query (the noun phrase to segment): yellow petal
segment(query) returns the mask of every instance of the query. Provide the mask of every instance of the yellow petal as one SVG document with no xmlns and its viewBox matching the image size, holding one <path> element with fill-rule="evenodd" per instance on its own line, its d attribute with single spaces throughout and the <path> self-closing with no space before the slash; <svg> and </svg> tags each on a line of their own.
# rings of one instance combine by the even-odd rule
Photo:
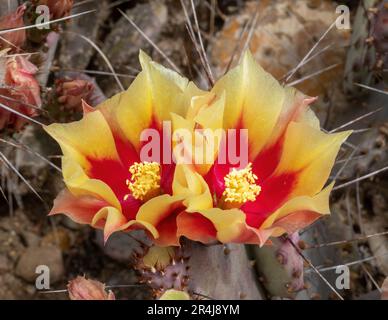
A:
<svg viewBox="0 0 388 320">
<path fill-rule="evenodd" d="M 173 196 L 165 194 L 154 198 L 148 201 L 141 206 L 136 216 L 136 220 L 138 223 L 151 225 L 158 231 L 153 234 L 159 245 L 178 245 L 178 237 L 176 234 L 176 221 L 167 219 L 174 218 L 178 214 L 177 209 L 190 211 L 204 208 L 211 208 L 213 204 L 211 195 L 208 187 L 203 177 L 185 165 L 177 165 L 174 175 L 173 184 Z M 159 232 L 159 226 L 165 228 Z M 167 221 L 169 224 L 162 224 Z"/>
<path fill-rule="evenodd" d="M 103 226 L 104 232 L 104 241 L 106 242 L 111 235 L 115 232 L 124 231 L 135 228 L 138 229 L 143 229 L 149 232 L 155 239 L 159 237 L 158 231 L 155 228 L 155 227 L 148 223 L 143 221 L 137 221 L 135 220 L 127 221 L 126 217 L 118 210 L 112 207 L 104 207 L 95 214 L 92 221 L 91 225 L 96 227 L 97 226 Z"/>
<path fill-rule="evenodd" d="M 65 124 L 54 124 L 44 127 L 44 128 L 60 145 L 64 155 L 74 160 L 81 165 L 83 169 L 88 169 L 89 165 L 87 160 L 87 156 L 93 159 L 118 159 L 118 157 L 112 133 L 109 126 L 101 112 L 97 111 L 86 114 L 82 120 L 76 122 Z"/>
<path fill-rule="evenodd" d="M 265 72 L 254 60 L 248 51 L 244 56 L 241 64 L 230 71 L 216 83 L 212 91 L 219 96 L 225 91 L 226 93 L 226 98 L 224 122 L 224 129 L 239 127 L 240 121 L 243 128 L 248 129 L 250 149 L 249 154 L 252 160 L 267 142 L 276 124 L 285 100 L 285 90 L 270 74 Z"/>
<path fill-rule="evenodd" d="M 201 91 L 194 86 L 191 91 L 191 96 L 186 97 L 188 98 L 190 103 L 188 110 L 187 109 L 186 119 L 188 119 L 192 120 L 196 117 L 198 113 L 203 107 L 207 107 L 211 105 L 216 98 L 217 96 L 213 93 L 208 92 L 204 91 Z M 191 86 L 191 83 L 188 85 Z"/>
<path fill-rule="evenodd" d="M 80 165 L 70 157 L 64 156 L 62 159 L 62 171 L 65 183 L 67 187 L 72 194 L 76 196 L 92 196 L 96 198 L 104 200 L 119 210 L 121 210 L 121 206 L 117 198 L 111 188 L 101 180 L 94 179 L 90 179 Z"/>
<path fill-rule="evenodd" d="M 175 209 L 181 207 L 184 197 L 180 196 L 172 196 L 165 194 L 160 196 L 153 198 L 142 205 L 139 210 L 136 216 L 136 221 L 143 222 L 147 223 L 155 227 L 162 221 L 170 215 Z"/>
<path fill-rule="evenodd" d="M 218 208 L 211 209 L 205 210 L 200 210 L 199 213 L 212 222 L 214 226 L 217 231 L 217 238 L 220 242 L 225 243 L 233 242 L 240 238 L 246 228 L 245 215 L 243 212 L 238 209 L 223 210 Z"/>
<path fill-rule="evenodd" d="M 173 155 L 175 159 L 175 164 L 193 164 L 194 152 L 194 141 L 192 133 L 194 132 L 195 122 L 192 120 L 187 119 L 175 113 L 171 113 L 172 127 L 172 139 Z"/>
<path fill-rule="evenodd" d="M 92 226 L 97 225 L 101 220 L 105 220 L 104 229 L 104 241 L 106 242 L 112 233 L 123 230 L 123 226 L 127 221 L 123 214 L 120 211 L 113 207 L 104 207 L 98 212 L 97 212 L 92 221 Z"/>
<path fill-rule="evenodd" d="M 138 152 L 141 145 L 140 136 L 143 130 L 150 128 L 151 125 L 156 123 L 161 129 L 163 121 L 171 120 L 169 115 L 173 112 L 183 116 L 187 113 L 191 100 L 194 95 L 201 95 L 206 93 L 197 88 L 193 83 L 189 83 L 187 79 L 172 71 L 152 61 L 145 53 L 141 51 L 139 57 L 143 69 L 125 92 L 120 93 L 96 107 L 102 111 L 104 115 L 114 129 L 115 133 L 119 134 L 122 138 L 128 139 Z"/>
<path fill-rule="evenodd" d="M 212 166 L 218 154 L 220 145 L 223 137 L 223 131 L 222 127 L 223 123 L 223 116 L 225 101 L 225 96 L 223 93 L 219 98 L 215 98 L 212 94 L 213 99 L 209 100 L 207 95 L 199 97 L 193 97 L 195 106 L 192 110 L 196 112 L 190 111 L 190 115 L 185 118 L 174 113 L 171 114 L 172 123 L 172 127 L 174 134 L 174 154 L 178 163 L 194 164 L 196 171 L 205 176 Z"/>
<path fill-rule="evenodd" d="M 326 134 L 304 122 L 293 122 L 289 124 L 286 134 L 281 159 L 275 174 L 276 175 L 287 172 L 296 172 L 298 176 L 296 185 L 292 192 L 292 196 L 300 196 L 302 195 L 313 196 L 322 189 L 328 178 L 341 145 L 351 133 L 350 131 L 332 134 Z"/>
<path fill-rule="evenodd" d="M 292 213 L 300 211 L 309 211 L 318 213 L 324 215 L 330 214 L 329 199 L 331 191 L 335 183 L 332 183 L 318 194 L 312 197 L 306 196 L 302 196 L 291 199 L 285 203 L 282 207 L 277 210 L 266 219 L 262 225 L 260 229 L 265 229 L 271 227 L 275 221 L 284 217 Z"/>
<path fill-rule="evenodd" d="M 269 140 L 267 143 L 266 147 L 269 147 L 274 144 L 277 143 L 278 139 L 282 136 L 287 128 L 287 126 L 291 121 L 304 122 L 309 123 L 311 126 L 319 128 L 319 121 L 316 117 L 314 113 L 310 110 L 309 105 L 316 101 L 317 98 L 308 97 L 296 89 L 291 87 L 285 87 L 284 90 L 285 96 L 283 105 L 276 124 Z"/>
<path fill-rule="evenodd" d="M 300 113 L 300 114 L 295 120 L 295 122 L 301 122 L 307 124 L 312 127 L 318 130 L 320 130 L 320 122 L 316 115 L 310 108 L 306 108 L 304 112 Z"/>
<path fill-rule="evenodd" d="M 189 166 L 185 165 L 177 165 L 175 170 L 173 182 L 173 194 L 177 196 L 183 196 L 185 200 L 183 202 L 186 207 L 186 212 L 197 212 L 195 211 L 211 208 L 213 207 L 213 200 L 208 186 L 206 182 L 202 176 L 193 170 Z"/>
<path fill-rule="evenodd" d="M 147 74 L 143 71 L 135 79 L 127 90 L 114 96 L 110 99 L 105 101 L 97 107 L 104 115 L 111 126 L 115 133 L 121 136 L 123 140 L 128 139 L 138 152 L 141 143 L 140 139 L 140 135 L 143 130 L 150 127 L 152 120 L 152 102 L 150 92 L 148 86 Z"/>
<path fill-rule="evenodd" d="M 208 101 L 204 104 L 197 110 L 196 114 L 193 118 L 196 124 L 199 124 L 203 128 L 208 128 L 214 130 L 223 128 L 223 117 L 225 105 L 225 93 L 223 93 L 217 98 L 215 98 L 210 101 Z"/>
<path fill-rule="evenodd" d="M 197 114 L 194 118 L 197 128 L 198 126 L 203 130 L 195 130 L 194 135 L 195 139 L 194 144 L 195 169 L 203 176 L 209 171 L 218 155 L 224 132 L 223 131 L 223 118 L 225 103 L 225 94 L 221 94 L 221 96 L 213 101 L 210 105 L 207 105 L 199 109 Z"/>
<path fill-rule="evenodd" d="M 150 93 L 155 117 L 158 121 L 169 120 L 171 111 L 180 115 L 185 115 L 188 105 L 185 105 L 184 92 L 188 86 L 188 80 L 177 73 L 162 66 L 152 61 L 145 53 L 141 51 L 139 56 L 140 62 L 147 78 L 147 87 Z"/>
</svg>

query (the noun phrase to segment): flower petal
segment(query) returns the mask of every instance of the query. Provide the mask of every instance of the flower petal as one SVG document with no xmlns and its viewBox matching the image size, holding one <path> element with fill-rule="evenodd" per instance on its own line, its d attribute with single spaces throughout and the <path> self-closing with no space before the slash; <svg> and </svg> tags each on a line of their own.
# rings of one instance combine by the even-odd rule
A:
<svg viewBox="0 0 388 320">
<path fill-rule="evenodd" d="M 112 190 L 107 184 L 100 180 L 94 179 L 89 178 L 81 166 L 75 161 L 69 157 L 64 156 L 62 159 L 62 171 L 65 183 L 67 187 L 72 194 L 77 197 L 82 196 L 90 196 L 106 201 L 109 205 L 113 206 L 121 211 L 121 206 L 116 196 Z"/>
<path fill-rule="evenodd" d="M 217 208 L 211 208 L 213 209 L 203 210 L 199 211 L 200 214 L 212 222 L 214 226 L 217 231 L 217 238 L 220 242 L 225 243 L 233 242 L 240 237 L 245 225 L 245 214 L 241 211 L 237 209 L 224 210 Z"/>
<path fill-rule="evenodd" d="M 182 207 L 182 202 L 185 197 L 179 196 L 171 196 L 166 194 L 153 198 L 145 203 L 141 206 L 137 215 L 136 218 L 137 221 L 142 221 L 147 222 L 154 226 L 156 226 L 165 218 L 172 212 L 178 208 Z"/>
<path fill-rule="evenodd" d="M 329 196 L 334 184 L 331 184 L 320 193 L 313 197 L 304 196 L 291 199 L 279 209 L 267 218 L 260 228 L 246 224 L 246 215 L 243 211 L 236 209 L 224 210 L 217 208 L 202 210 L 194 214 L 186 213 L 182 213 L 177 217 L 178 230 L 178 234 L 186 236 L 187 238 L 205 243 L 210 243 L 216 239 L 223 243 L 246 243 L 264 245 L 271 236 L 279 236 L 286 232 L 292 233 L 304 228 L 322 216 L 330 213 L 329 204 Z M 212 231 L 211 224 L 216 232 L 216 237 Z M 190 224 L 192 229 L 196 226 L 199 226 L 194 230 L 190 230 Z M 198 215 L 202 215 L 203 219 L 198 219 Z"/>
<path fill-rule="evenodd" d="M 178 163 L 189 163 L 194 165 L 196 171 L 202 175 L 206 175 L 212 166 L 218 154 L 223 135 L 223 130 L 222 128 L 223 120 L 222 116 L 224 111 L 225 95 L 223 94 L 218 98 L 211 94 L 213 98 L 209 101 L 209 95 L 205 95 L 200 97 L 193 97 L 196 111 L 191 110 L 186 118 L 174 113 L 171 114 L 173 133 L 174 131 L 174 155 Z M 186 133 L 190 134 L 187 138 Z M 184 148 L 184 153 L 180 154 L 183 150 Z M 178 143 L 180 146 L 177 148 Z"/>
<path fill-rule="evenodd" d="M 301 196 L 313 197 L 322 190 L 328 178 L 340 147 L 344 140 L 349 136 L 350 132 L 345 132 L 333 134 L 328 134 L 321 132 L 319 128 L 310 126 L 310 122 L 291 122 L 288 126 L 285 136 L 279 164 L 273 174 L 261 183 L 262 190 L 254 202 L 247 202 L 241 209 L 247 213 L 247 223 L 251 226 L 258 227 L 274 212 L 290 199 Z M 257 170 L 259 177 L 260 167 L 259 163 L 254 163 L 258 166 L 253 169 Z"/>
<path fill-rule="evenodd" d="M 348 131 L 332 134 L 326 134 L 304 122 L 292 122 L 289 125 L 286 133 L 281 160 L 274 174 L 276 176 L 289 172 L 297 173 L 297 181 L 291 192 L 290 196 L 303 196 L 301 195 L 313 196 L 318 193 L 322 189 L 328 178 L 333 166 L 340 147 L 341 145 L 352 132 Z"/>
<path fill-rule="evenodd" d="M 175 171 L 173 183 L 173 194 L 176 196 L 182 196 L 184 199 L 183 203 L 186 207 L 186 211 L 190 212 L 194 212 L 200 210 L 212 208 L 213 204 L 213 200 L 208 186 L 206 182 L 202 176 L 186 165 L 177 165 Z"/>
<path fill-rule="evenodd" d="M 104 207 L 94 215 L 91 225 L 96 227 L 101 226 L 104 230 L 104 242 L 106 242 L 111 235 L 115 232 L 122 231 L 129 231 L 135 229 L 143 229 L 149 232 L 153 237 L 158 237 L 158 232 L 153 226 L 146 222 L 139 221 L 133 220 L 128 221 L 128 220 L 120 211 L 113 207 Z"/>
<path fill-rule="evenodd" d="M 201 95 L 206 93 L 197 88 L 193 83 L 189 83 L 187 79 L 172 71 L 152 61 L 145 53 L 141 51 L 139 57 L 143 70 L 138 75 L 127 90 L 116 95 L 98 106 L 97 108 L 102 111 L 112 129 L 117 140 L 128 141 L 138 153 L 142 145 L 140 137 L 143 130 L 151 128 L 161 130 L 163 121 L 168 121 L 172 112 L 176 113 L 182 116 L 186 115 L 192 99 L 193 95 Z"/>
<path fill-rule="evenodd" d="M 288 233 L 292 233 L 307 226 L 322 215 L 326 215 L 330 214 L 329 199 L 331 191 L 335 183 L 332 183 L 318 194 L 312 197 L 308 196 L 302 196 L 294 198 L 288 201 L 279 209 L 268 217 L 261 226 L 261 229 L 266 229 L 274 226 L 281 227 Z"/>
<path fill-rule="evenodd" d="M 179 239 L 181 235 L 178 233 L 177 220 L 183 211 L 188 210 L 206 209 L 211 208 L 213 204 L 211 195 L 208 187 L 203 177 L 186 165 L 177 165 L 175 170 L 173 184 L 173 196 L 167 195 L 162 195 L 154 198 L 148 201 L 141 206 L 136 217 L 136 222 L 149 224 L 155 227 L 159 234 L 155 238 L 155 242 L 159 245 L 164 246 L 175 245 L 179 245 Z"/>
<path fill-rule="evenodd" d="M 317 119 L 314 113 L 310 110 L 309 106 L 318 99 L 315 97 L 309 97 L 292 87 L 284 87 L 285 97 L 284 102 L 276 124 L 269 139 L 266 147 L 271 146 L 277 142 L 279 138 L 283 135 L 286 130 L 289 123 L 293 121 L 297 121 L 299 119 L 304 119 L 307 121 L 304 116 L 305 114 L 309 114 L 310 120 L 315 121 Z M 318 129 L 319 127 L 319 121 L 318 123 Z"/>
<path fill-rule="evenodd" d="M 152 234 L 157 244 L 161 246 L 178 245 L 179 243 L 176 233 L 176 214 L 184 210 L 183 202 L 184 198 L 183 196 L 172 196 L 165 194 L 160 196 L 153 198 L 142 205 L 139 210 L 136 216 L 136 222 L 144 225 L 151 226 L 157 231 Z"/>
<path fill-rule="evenodd" d="M 158 237 L 154 239 L 154 243 L 159 246 L 178 246 L 180 245 L 179 241 L 179 237 L 177 235 L 177 223 L 176 219 L 180 212 L 180 209 L 178 212 L 174 211 L 159 223 L 156 227 L 157 230 L 159 235 Z"/>
<path fill-rule="evenodd" d="M 141 145 L 140 136 L 141 132 L 151 126 L 152 120 L 152 102 L 150 93 L 148 87 L 147 75 L 142 71 L 131 84 L 129 88 L 125 91 L 116 95 L 96 107 L 102 112 L 110 125 L 115 136 L 123 141 L 127 141 L 134 147 L 136 151 L 139 151 Z"/>
<path fill-rule="evenodd" d="M 254 159 L 269 139 L 276 124 L 286 97 L 285 90 L 270 74 L 265 72 L 254 60 L 251 54 L 248 51 L 244 56 L 241 64 L 230 71 L 216 83 L 212 91 L 218 95 L 226 91 L 226 98 L 224 122 L 224 128 L 241 128 L 248 129 L 249 133 L 249 154 L 251 159 Z"/>
<path fill-rule="evenodd" d="M 147 87 L 149 88 L 152 102 L 153 110 L 156 122 L 160 123 L 164 120 L 170 119 L 170 113 L 173 112 L 184 116 L 189 105 L 185 105 L 185 101 L 183 93 L 187 88 L 189 83 L 188 79 L 181 76 L 177 73 L 162 66 L 152 61 L 151 58 L 141 51 L 139 56 L 140 62 L 145 73 L 148 82 Z"/>
<path fill-rule="evenodd" d="M 278 165 L 281 157 L 284 140 L 284 136 L 288 125 L 291 121 L 304 122 L 319 130 L 319 121 L 308 106 L 316 100 L 316 98 L 310 98 L 292 88 L 286 88 L 286 96 L 284 104 L 276 125 L 266 145 L 254 159 L 252 159 L 253 167 L 253 171 L 258 178 L 259 182 L 265 181 L 274 171 Z"/>
<path fill-rule="evenodd" d="M 54 124 L 44 127 L 47 133 L 51 135 L 60 145 L 64 155 L 71 158 L 80 164 L 85 169 L 89 169 L 90 165 L 87 159 L 104 159 L 119 160 L 111 130 L 102 113 L 98 111 L 86 113 L 82 120 L 76 122 L 64 124 Z"/>
<path fill-rule="evenodd" d="M 125 217 L 120 211 L 113 207 L 104 207 L 94 215 L 92 222 L 92 226 L 96 226 L 99 223 L 105 222 L 104 225 L 104 242 L 106 242 L 111 235 L 115 232 L 123 230 L 123 226 L 127 223 L 127 219 Z"/>
<path fill-rule="evenodd" d="M 65 214 L 74 221 L 81 224 L 91 224 L 93 218 L 98 211 L 102 208 L 108 205 L 106 202 L 90 196 L 86 196 L 76 197 L 66 189 L 64 189 L 59 193 L 57 197 L 54 201 L 53 207 L 48 215 Z"/>
<path fill-rule="evenodd" d="M 177 223 L 177 237 L 185 236 L 189 239 L 194 241 L 198 241 L 205 244 L 210 244 L 215 242 L 217 238 L 217 231 L 215 227 L 211 221 L 199 213 L 195 212 L 188 212 L 184 211 L 177 216 L 176 225 Z"/>
</svg>

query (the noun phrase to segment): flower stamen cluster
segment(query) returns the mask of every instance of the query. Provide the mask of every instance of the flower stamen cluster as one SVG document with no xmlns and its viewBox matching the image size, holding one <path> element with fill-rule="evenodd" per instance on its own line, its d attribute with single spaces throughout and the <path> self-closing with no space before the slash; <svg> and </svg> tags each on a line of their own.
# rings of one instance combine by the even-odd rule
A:
<svg viewBox="0 0 388 320">
<path fill-rule="evenodd" d="M 245 203 L 248 201 L 255 201 L 257 196 L 261 193 L 261 187 L 255 183 L 258 178 L 252 171 L 252 163 L 249 163 L 246 168 L 239 170 L 233 168 L 231 172 L 225 176 L 224 180 L 225 182 L 225 189 L 223 193 L 224 199 L 225 202 L 229 202 L 241 204 Z"/>
<path fill-rule="evenodd" d="M 126 181 L 128 188 L 135 199 L 144 200 L 149 193 L 159 189 L 161 177 L 160 164 L 156 162 L 136 162 L 128 169 L 131 174 L 131 178 Z M 127 194 L 124 199 L 125 201 L 128 196 Z"/>
</svg>

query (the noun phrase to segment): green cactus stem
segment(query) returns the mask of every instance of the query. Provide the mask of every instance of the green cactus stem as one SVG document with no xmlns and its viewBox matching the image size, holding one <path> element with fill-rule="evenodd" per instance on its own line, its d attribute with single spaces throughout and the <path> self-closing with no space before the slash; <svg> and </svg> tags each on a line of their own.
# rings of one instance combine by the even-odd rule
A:
<svg viewBox="0 0 388 320">
<path fill-rule="evenodd" d="M 291 244 L 286 239 L 280 238 L 272 239 L 273 245 L 267 245 L 261 248 L 257 246 L 252 246 L 251 249 L 255 261 L 255 265 L 260 277 L 261 282 L 271 297 L 295 298 L 297 292 L 304 289 L 303 268 L 303 260 L 302 258 Z M 290 236 L 291 241 L 298 243 L 299 239 L 299 235 L 296 233 Z"/>
</svg>

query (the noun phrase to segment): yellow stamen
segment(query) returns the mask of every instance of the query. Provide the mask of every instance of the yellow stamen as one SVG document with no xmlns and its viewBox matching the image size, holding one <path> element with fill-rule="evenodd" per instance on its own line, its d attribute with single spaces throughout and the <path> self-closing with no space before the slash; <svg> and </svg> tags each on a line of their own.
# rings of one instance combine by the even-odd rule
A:
<svg viewBox="0 0 388 320">
<path fill-rule="evenodd" d="M 147 198 L 156 191 L 158 191 L 160 187 L 160 182 L 161 178 L 160 171 L 160 164 L 156 162 L 143 162 L 139 163 L 135 163 L 128 169 L 131 174 L 131 179 L 126 181 L 128 188 L 135 199 L 144 200 L 147 196 Z M 128 198 L 128 194 L 124 198 L 124 200 Z"/>
<path fill-rule="evenodd" d="M 252 171 L 252 165 L 250 162 L 245 169 L 239 170 L 233 169 L 229 174 L 224 177 L 225 185 L 225 189 L 223 193 L 225 203 L 226 202 L 230 202 L 240 204 L 242 204 L 248 201 L 254 201 L 259 194 L 261 190 L 260 186 L 256 184 L 257 177 Z"/>
</svg>

